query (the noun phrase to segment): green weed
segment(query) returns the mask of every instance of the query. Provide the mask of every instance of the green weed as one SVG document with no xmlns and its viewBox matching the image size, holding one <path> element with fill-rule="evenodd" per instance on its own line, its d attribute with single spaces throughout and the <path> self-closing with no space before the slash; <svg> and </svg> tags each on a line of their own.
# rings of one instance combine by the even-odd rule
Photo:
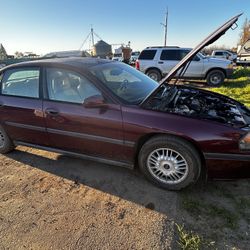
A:
<svg viewBox="0 0 250 250">
<path fill-rule="evenodd" d="M 191 250 L 210 249 L 216 243 L 214 242 L 209 242 L 203 239 L 203 237 L 199 236 L 199 235 L 192 232 L 188 232 L 185 230 L 183 225 L 181 226 L 177 224 L 175 224 L 177 229 L 178 235 L 178 240 L 177 242 L 181 249 L 184 250 Z"/>
<path fill-rule="evenodd" d="M 250 67 L 238 67 L 234 70 L 233 77 L 235 79 L 242 77 L 250 77 Z"/>
<path fill-rule="evenodd" d="M 249 107 L 250 107 L 250 78 L 246 77 L 239 77 L 241 78 L 226 81 L 221 87 L 213 88 L 209 88 L 210 91 L 216 92 L 230 97 L 244 104 Z"/>
</svg>

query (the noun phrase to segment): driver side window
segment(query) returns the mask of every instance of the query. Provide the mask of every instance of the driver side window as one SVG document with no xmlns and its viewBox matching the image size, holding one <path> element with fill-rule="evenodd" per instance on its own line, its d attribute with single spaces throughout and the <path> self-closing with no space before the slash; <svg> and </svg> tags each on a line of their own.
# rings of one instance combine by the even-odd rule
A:
<svg viewBox="0 0 250 250">
<path fill-rule="evenodd" d="M 48 98 L 51 100 L 68 102 L 75 103 L 80 103 L 78 104 L 84 103 L 85 99 L 91 96 L 97 95 L 101 95 L 101 92 L 87 79 L 78 73 L 63 69 L 49 68 L 47 71 L 47 80 Z"/>
</svg>

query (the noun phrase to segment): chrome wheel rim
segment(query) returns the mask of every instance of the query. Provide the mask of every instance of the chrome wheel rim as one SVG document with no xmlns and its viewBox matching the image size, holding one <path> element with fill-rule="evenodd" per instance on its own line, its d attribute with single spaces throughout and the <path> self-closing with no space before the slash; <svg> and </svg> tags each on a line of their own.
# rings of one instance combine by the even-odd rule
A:
<svg viewBox="0 0 250 250">
<path fill-rule="evenodd" d="M 217 74 L 213 75 L 212 75 L 210 79 L 211 79 L 211 83 L 214 85 L 216 85 L 220 83 L 221 81 L 221 77 Z"/>
<path fill-rule="evenodd" d="M 2 132 L 0 132 L 0 147 L 2 148 L 4 146 L 5 140 L 4 136 Z"/>
<path fill-rule="evenodd" d="M 147 159 L 147 166 L 149 171 L 153 177 L 162 182 L 168 184 L 176 184 L 182 182 L 187 177 L 189 169 L 187 162 L 183 156 L 178 152 L 174 150 L 167 148 L 158 148 L 150 153 Z"/>
</svg>

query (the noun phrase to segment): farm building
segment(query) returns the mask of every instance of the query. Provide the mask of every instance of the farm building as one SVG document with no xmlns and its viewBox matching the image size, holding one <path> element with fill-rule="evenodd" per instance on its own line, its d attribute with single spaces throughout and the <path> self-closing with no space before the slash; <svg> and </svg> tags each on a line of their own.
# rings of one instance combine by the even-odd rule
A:
<svg viewBox="0 0 250 250">
<path fill-rule="evenodd" d="M 94 56 L 95 56 L 99 57 L 104 58 L 112 53 L 112 49 L 111 45 L 110 45 L 102 40 L 98 41 L 94 46 L 93 51 Z"/>
<path fill-rule="evenodd" d="M 0 60 L 4 60 L 7 59 L 7 54 L 5 49 L 1 43 L 0 44 Z"/>
</svg>

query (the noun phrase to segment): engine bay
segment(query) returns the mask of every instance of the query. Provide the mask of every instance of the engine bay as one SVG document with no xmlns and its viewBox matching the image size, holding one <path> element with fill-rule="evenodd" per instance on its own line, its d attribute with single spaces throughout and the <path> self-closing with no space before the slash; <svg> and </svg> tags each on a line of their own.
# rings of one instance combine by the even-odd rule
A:
<svg viewBox="0 0 250 250">
<path fill-rule="evenodd" d="M 212 120 L 226 124 L 228 124 L 239 127 L 250 127 L 250 110 L 244 106 L 237 102 L 229 98 L 215 94 L 211 92 L 189 87 L 172 85 L 163 85 L 159 90 L 157 94 L 152 98 L 148 102 L 145 107 L 148 109 L 165 112 L 177 114 L 185 116 L 209 120 Z"/>
</svg>

